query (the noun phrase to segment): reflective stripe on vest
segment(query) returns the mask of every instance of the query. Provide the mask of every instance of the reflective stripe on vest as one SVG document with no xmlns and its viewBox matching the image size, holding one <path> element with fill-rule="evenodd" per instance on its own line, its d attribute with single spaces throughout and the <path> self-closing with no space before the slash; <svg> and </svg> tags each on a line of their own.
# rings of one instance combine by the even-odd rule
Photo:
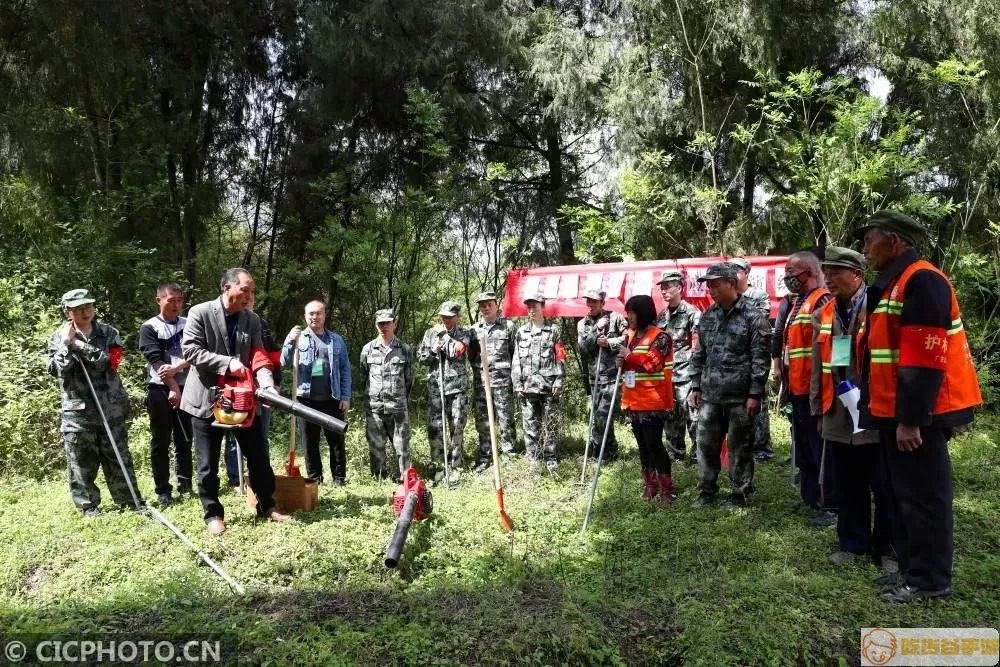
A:
<svg viewBox="0 0 1000 667">
<path fill-rule="evenodd" d="M 788 380 L 790 393 L 794 396 L 808 396 L 810 390 L 812 362 L 812 338 L 813 332 L 811 319 L 818 301 L 830 293 L 824 288 L 815 288 L 806 298 L 795 315 L 785 327 L 785 344 L 788 354 Z"/>
<path fill-rule="evenodd" d="M 635 387 L 622 386 L 622 407 L 636 411 L 660 411 L 671 410 L 674 406 L 672 383 L 673 353 L 671 345 L 662 371 L 655 373 L 635 372 Z M 631 353 L 640 355 L 647 354 L 656 337 L 664 331 L 656 327 L 649 327 L 635 347 L 631 349 Z M 635 334 L 631 332 L 627 335 L 630 344 Z"/>
<path fill-rule="evenodd" d="M 906 268 L 896 282 L 887 286 L 882 298 L 869 316 L 865 327 L 868 331 L 868 351 L 870 363 L 868 383 L 870 398 L 869 410 L 874 417 L 895 418 L 898 368 L 901 360 L 901 343 L 902 333 L 901 316 L 907 283 L 917 271 L 931 271 L 947 280 L 942 272 L 925 260 L 918 260 Z M 951 324 L 944 341 L 928 339 L 929 351 L 940 345 L 944 356 L 941 366 L 944 376 L 932 413 L 938 415 L 974 407 L 982 403 L 976 372 L 966 338 L 954 289 L 948 281 L 951 297 Z M 859 365 L 863 360 L 864 350 L 858 345 Z M 864 329 L 855 336 L 859 344 L 863 337 Z"/>
</svg>

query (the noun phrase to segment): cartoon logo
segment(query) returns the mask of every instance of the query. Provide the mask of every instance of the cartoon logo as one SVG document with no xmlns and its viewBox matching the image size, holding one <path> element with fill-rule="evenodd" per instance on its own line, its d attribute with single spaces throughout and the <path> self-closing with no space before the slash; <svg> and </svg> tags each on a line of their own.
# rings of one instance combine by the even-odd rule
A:
<svg viewBox="0 0 1000 667">
<path fill-rule="evenodd" d="M 862 637 L 861 654 L 871 665 L 886 665 L 897 653 L 897 640 L 894 634 L 883 628 L 875 628 Z"/>
</svg>

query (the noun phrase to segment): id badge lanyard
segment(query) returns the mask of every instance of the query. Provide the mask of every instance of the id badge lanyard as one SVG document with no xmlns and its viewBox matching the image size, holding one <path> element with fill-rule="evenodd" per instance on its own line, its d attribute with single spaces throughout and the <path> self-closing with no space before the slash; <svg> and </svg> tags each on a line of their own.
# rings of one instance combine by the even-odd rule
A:
<svg viewBox="0 0 1000 667">
<path fill-rule="evenodd" d="M 856 300 L 849 312 L 845 323 L 838 309 L 834 308 L 836 316 L 841 325 L 842 332 L 848 332 L 847 335 L 834 336 L 832 340 L 831 365 L 835 367 L 846 367 L 850 366 L 851 348 L 850 323 L 865 297 L 867 289 L 865 285 L 862 289 L 861 295 Z"/>
</svg>

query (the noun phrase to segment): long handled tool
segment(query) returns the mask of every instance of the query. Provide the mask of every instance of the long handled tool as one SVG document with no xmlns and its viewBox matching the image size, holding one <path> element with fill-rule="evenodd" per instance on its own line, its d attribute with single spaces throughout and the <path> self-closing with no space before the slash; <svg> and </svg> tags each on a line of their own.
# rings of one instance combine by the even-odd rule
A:
<svg viewBox="0 0 1000 667">
<path fill-rule="evenodd" d="M 195 552 L 203 561 L 226 581 L 237 594 L 244 595 L 246 590 L 237 582 L 220 566 L 204 552 L 199 549 L 178 529 L 157 510 L 143 505 L 140 500 L 124 462 L 97 394 L 88 373 L 79 356 L 74 353 L 74 357 L 80 367 L 96 406 L 103 425 L 132 497 L 137 511 L 153 518 L 165 526 Z"/>
<path fill-rule="evenodd" d="M 451 481 L 449 467 L 449 457 L 451 445 L 450 441 L 444 389 L 444 384 L 446 373 L 446 356 L 443 349 L 439 353 L 439 387 L 440 393 L 443 436 L 443 455 L 444 461 L 445 483 L 446 489 L 451 490 Z"/>
<path fill-rule="evenodd" d="M 286 475 L 289 477 L 301 477 L 301 473 L 299 467 L 295 465 L 295 461 L 297 446 L 297 434 L 298 426 L 297 419 L 294 413 L 290 417 L 290 440 L 289 461 L 285 468 Z M 298 339 L 295 340 L 292 365 L 292 379 L 291 398 L 293 403 L 297 403 L 298 383 L 299 353 Z"/>
<path fill-rule="evenodd" d="M 495 420 L 495 412 L 491 382 L 489 370 L 488 353 L 485 339 L 480 337 L 480 345 L 482 364 L 482 372 L 484 389 L 486 400 L 493 461 L 494 479 L 501 522 L 503 526 L 508 532 L 513 531 L 513 523 L 505 511 L 500 466 Z"/>
<path fill-rule="evenodd" d="M 586 438 L 585 450 L 583 460 L 580 482 L 581 485 L 585 484 L 585 476 L 589 454 L 589 447 L 592 436 L 599 393 L 599 389 L 598 385 L 604 348 L 599 347 L 598 352 L 598 357 L 592 384 L 590 414 Z"/>
<path fill-rule="evenodd" d="M 235 447 L 235 453 L 238 475 L 238 487 L 237 491 L 239 495 L 244 496 L 246 495 L 245 477 L 243 466 L 243 460 L 242 451 L 239 442 L 233 433 L 227 433 L 227 439 L 232 437 Z"/>
<path fill-rule="evenodd" d="M 605 447 L 613 421 L 613 415 L 614 411 L 610 410 L 606 421 L 599 454 L 586 511 L 581 534 L 585 536 L 588 526 L 593 502 L 597 491 L 601 468 Z M 623 369 L 619 366 L 616 376 L 613 391 L 611 398 L 611 405 L 614 405 L 617 398 L 619 388 Z"/>
</svg>

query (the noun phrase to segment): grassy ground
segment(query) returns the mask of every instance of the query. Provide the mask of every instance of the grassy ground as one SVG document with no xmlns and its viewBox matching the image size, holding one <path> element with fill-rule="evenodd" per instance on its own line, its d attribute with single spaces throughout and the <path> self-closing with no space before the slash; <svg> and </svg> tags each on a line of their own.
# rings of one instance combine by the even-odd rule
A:
<svg viewBox="0 0 1000 667">
<path fill-rule="evenodd" d="M 833 529 L 808 528 L 806 515 L 788 511 L 796 496 L 786 467 L 775 463 L 758 466 L 759 492 L 746 511 L 691 510 L 697 473 L 687 466 L 674 470 L 681 501 L 668 509 L 648 506 L 639 496 L 637 453 L 630 435 L 623 437 L 625 457 L 605 470 L 588 540 L 579 539 L 587 495 L 572 484 L 579 480 L 582 428 L 569 428 L 567 454 L 556 476 L 531 474 L 520 460 L 505 472 L 506 506 L 517 527 L 512 537 L 501 530 L 490 479 L 468 476 L 454 492 L 436 490 L 433 518 L 413 528 L 398 571 L 383 567 L 383 550 L 395 524 L 389 502 L 392 486 L 366 481 L 361 429 L 355 428 L 348 443 L 352 478 L 346 489 L 323 488 L 319 507 L 290 526 L 257 522 L 239 496 L 223 494 L 230 530 L 219 539 L 205 534 L 199 503 L 192 498 L 163 512 L 247 588 L 247 597 L 238 597 L 162 526 L 133 513 L 115 511 L 85 522 L 73 508 L 63 481 L 35 482 L 8 478 L 0 486 L 0 625 L 6 632 L 75 632 L 218 633 L 238 639 L 243 664 L 392 665 L 512 664 L 757 665 L 858 664 L 859 627 L 997 626 L 1000 619 L 1000 495 L 995 468 L 1000 460 L 993 425 L 982 420 L 974 434 L 958 437 L 951 446 L 955 465 L 955 595 L 951 600 L 897 608 L 878 601 L 870 563 L 834 570 L 824 559 L 836 547 Z M 133 438 L 144 495 L 152 497 L 143 436 Z M 788 455 L 787 424 L 774 420 L 774 434 L 780 459 Z M 413 444 L 419 457 L 427 451 L 422 427 Z"/>
</svg>

